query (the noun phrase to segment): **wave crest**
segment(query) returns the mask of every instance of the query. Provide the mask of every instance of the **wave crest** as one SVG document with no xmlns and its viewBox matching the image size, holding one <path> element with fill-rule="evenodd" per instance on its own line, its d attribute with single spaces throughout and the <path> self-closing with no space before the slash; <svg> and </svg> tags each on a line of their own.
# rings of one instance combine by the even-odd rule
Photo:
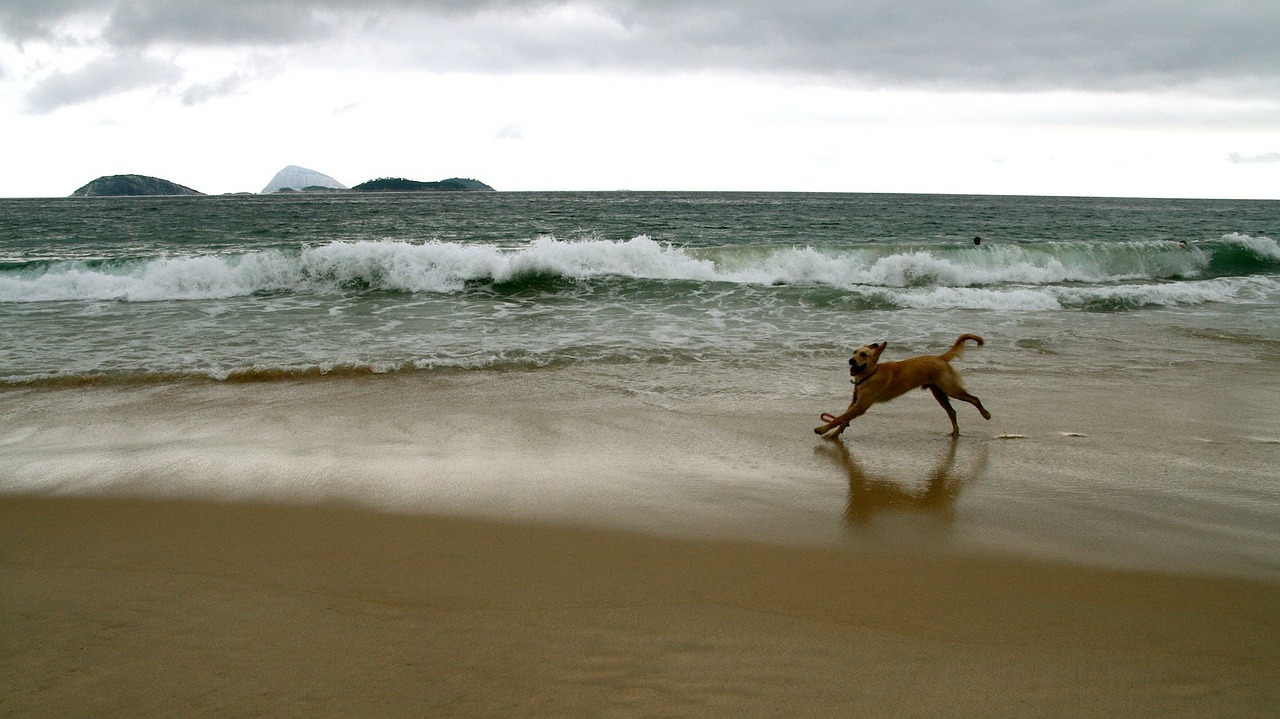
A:
<svg viewBox="0 0 1280 719">
<path fill-rule="evenodd" d="M 1265 236 L 1254 237 L 1241 233 L 1232 233 L 1222 237 L 1223 243 L 1231 247 L 1241 248 L 1247 251 L 1257 259 L 1267 262 L 1280 263 L 1280 247 L 1274 239 Z"/>
<path fill-rule="evenodd" d="M 262 293 L 379 291 L 422 293 L 455 293 L 478 281 L 502 285 L 540 276 L 578 281 L 612 277 L 662 282 L 683 281 L 759 285 L 828 286 L 838 288 L 963 288 L 1145 282 L 1274 273 L 1280 262 L 1280 249 L 1271 238 L 1233 234 L 1186 252 L 1172 242 L 1025 243 L 976 247 L 932 245 L 870 244 L 840 247 L 731 246 L 694 249 L 681 248 L 640 236 L 624 241 L 594 240 L 564 241 L 545 236 L 512 248 L 488 244 L 385 241 L 334 242 L 293 251 L 267 250 L 239 254 L 143 258 L 105 262 L 77 261 L 32 264 L 0 270 L 0 302 L 218 299 Z"/>
</svg>

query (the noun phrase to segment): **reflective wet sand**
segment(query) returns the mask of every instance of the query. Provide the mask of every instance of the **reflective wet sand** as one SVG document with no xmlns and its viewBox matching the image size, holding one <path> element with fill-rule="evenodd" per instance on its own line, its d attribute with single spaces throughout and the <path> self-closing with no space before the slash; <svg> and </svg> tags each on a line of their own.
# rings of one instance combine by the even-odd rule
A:
<svg viewBox="0 0 1280 719">
<path fill-rule="evenodd" d="M 762 371 L 622 365 L 504 373 L 415 374 L 251 383 L 194 383 L 26 389 L 3 393 L 11 412 L 0 434 L 0 492 L 9 493 L 297 503 L 337 502 L 400 513 L 559 522 L 684 538 L 729 539 L 787 545 L 992 554 L 1135 569 L 1280 579 L 1280 411 L 1280 388 L 1267 367 L 1242 366 L 1204 375 L 1194 371 L 1080 379 L 972 373 L 968 381 L 995 415 L 989 422 L 960 406 L 961 437 L 952 441 L 944 412 L 922 391 L 873 408 L 834 443 L 813 436 L 818 414 L 847 404 L 847 380 L 801 367 L 784 374 Z"/>
<path fill-rule="evenodd" d="M 1241 367 L 1231 380 L 1166 395 L 1103 379 L 1090 386 L 987 375 L 969 382 L 996 417 L 989 423 L 960 408 L 961 437 L 952 440 L 944 414 L 927 395 L 908 396 L 867 413 L 835 444 L 814 438 L 817 415 L 846 401 L 800 368 L 792 377 L 671 375 L 631 368 L 524 373 L 11 390 L 0 445 L 0 648 L 6 657 L 5 708 L 22 716 L 307 714 L 405 716 L 619 715 L 794 716 L 798 714 L 998 716 L 1265 716 L 1280 703 L 1280 632 L 1274 383 Z M 753 399 L 751 385 L 792 382 L 794 401 Z"/>
</svg>

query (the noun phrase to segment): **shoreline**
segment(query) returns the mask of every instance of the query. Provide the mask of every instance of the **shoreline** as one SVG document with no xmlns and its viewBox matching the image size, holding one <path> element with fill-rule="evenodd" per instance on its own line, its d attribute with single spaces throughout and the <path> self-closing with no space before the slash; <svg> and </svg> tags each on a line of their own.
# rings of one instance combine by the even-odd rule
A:
<svg viewBox="0 0 1280 719">
<path fill-rule="evenodd" d="M 996 416 L 988 423 L 961 406 L 961 438 L 948 437 L 946 417 L 926 392 L 879 405 L 835 443 L 815 438 L 816 414 L 845 406 L 847 381 L 837 370 L 624 365 L 513 372 L 451 373 L 305 379 L 260 383 L 190 383 L 7 390 L 2 394 L 18 411 L 0 436 L 0 495 L 47 495 L 310 505 L 340 503 L 398 513 L 576 525 L 690 539 L 731 539 L 787 546 L 917 550 L 926 553 L 989 554 L 1133 569 L 1280 580 L 1274 465 L 1280 457 L 1280 390 L 1265 366 L 1234 366 L 1201 377 L 1193 368 L 1163 372 L 1159 379 L 1197 392 L 1155 392 L 1150 377 L 1099 376 L 1086 386 L 1063 378 L 971 371 L 970 386 Z"/>
<path fill-rule="evenodd" d="M 1273 582 L 1112 570 L 1018 559 L 676 539 L 548 524 L 386 514 L 362 508 L 0 496 L 0 565 L 5 576 L 0 637 L 9 668 L 0 707 L 17 716 L 218 716 L 260 713 L 405 716 L 622 715 L 794 716 L 796 712 L 966 716 L 1095 715 L 1262 716 L 1280 704 L 1280 586 Z"/>
</svg>

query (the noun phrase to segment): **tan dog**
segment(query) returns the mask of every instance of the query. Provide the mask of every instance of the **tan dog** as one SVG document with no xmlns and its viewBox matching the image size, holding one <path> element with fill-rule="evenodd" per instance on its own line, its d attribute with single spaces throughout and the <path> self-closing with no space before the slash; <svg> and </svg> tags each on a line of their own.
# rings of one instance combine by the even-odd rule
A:
<svg viewBox="0 0 1280 719">
<path fill-rule="evenodd" d="M 953 346 L 941 355 L 916 357 L 900 361 L 879 363 L 879 359 L 888 343 L 875 343 L 856 349 L 849 361 L 851 374 L 855 388 L 850 406 L 844 414 L 836 416 L 825 413 L 820 418 L 827 423 L 814 429 L 815 433 L 834 440 L 844 431 L 852 420 L 866 412 L 875 403 L 890 400 L 916 388 L 929 389 L 946 412 L 952 424 L 952 436 L 960 435 L 955 413 L 948 397 L 973 404 L 986 420 L 992 417 L 978 398 L 968 393 L 963 387 L 958 372 L 948 363 L 963 355 L 966 340 L 973 340 L 979 347 L 984 344 L 983 338 L 973 334 L 962 334 Z"/>
</svg>

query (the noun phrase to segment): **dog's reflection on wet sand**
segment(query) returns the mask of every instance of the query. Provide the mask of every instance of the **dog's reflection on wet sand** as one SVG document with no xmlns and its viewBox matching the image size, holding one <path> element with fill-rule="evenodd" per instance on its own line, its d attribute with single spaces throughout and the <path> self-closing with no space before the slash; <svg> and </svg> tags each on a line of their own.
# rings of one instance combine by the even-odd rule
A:
<svg viewBox="0 0 1280 719">
<path fill-rule="evenodd" d="M 952 437 L 937 463 L 926 476 L 926 484 L 919 486 L 918 477 L 898 476 L 874 476 L 868 473 L 843 441 L 826 442 L 816 447 L 814 452 L 826 456 L 845 470 L 848 478 L 849 490 L 845 513 L 845 521 L 850 524 L 866 524 L 879 512 L 912 512 L 932 515 L 947 521 L 954 519 L 956 501 L 965 483 L 973 481 L 985 473 L 987 464 L 986 445 L 979 445 L 978 455 L 970 470 L 962 473 L 956 471 L 955 466 L 959 438 Z"/>
</svg>

